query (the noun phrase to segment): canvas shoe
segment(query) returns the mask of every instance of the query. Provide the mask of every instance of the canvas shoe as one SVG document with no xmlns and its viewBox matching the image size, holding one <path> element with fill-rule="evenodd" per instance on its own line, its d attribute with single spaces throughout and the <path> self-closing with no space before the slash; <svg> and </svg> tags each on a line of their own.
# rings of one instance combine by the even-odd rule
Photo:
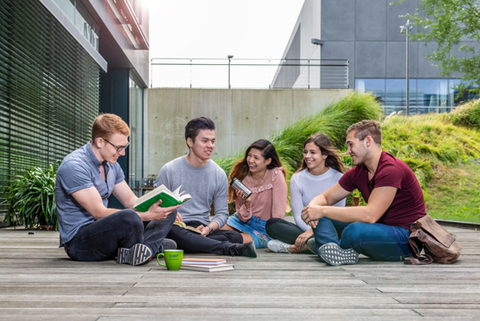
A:
<svg viewBox="0 0 480 321">
<path fill-rule="evenodd" d="M 343 249 L 338 245 L 334 243 L 328 243 L 323 245 L 318 249 L 320 257 L 329 265 L 338 266 L 346 264 L 357 264 L 359 259 L 359 253 L 352 249 Z"/>
<path fill-rule="evenodd" d="M 141 265 L 150 261 L 152 257 L 152 253 L 151 249 L 147 246 L 143 244 L 138 243 L 130 248 L 119 248 L 117 254 L 117 263 L 124 263 L 132 265 Z"/>
<path fill-rule="evenodd" d="M 308 242 L 306 243 L 308 248 L 313 254 L 317 255 L 317 249 L 315 239 L 316 238 L 312 237 L 306 241 Z"/>
<path fill-rule="evenodd" d="M 279 240 L 270 240 L 267 244 L 268 249 L 273 252 L 278 253 L 290 253 L 290 247 L 291 245 L 286 243 Z"/>
</svg>

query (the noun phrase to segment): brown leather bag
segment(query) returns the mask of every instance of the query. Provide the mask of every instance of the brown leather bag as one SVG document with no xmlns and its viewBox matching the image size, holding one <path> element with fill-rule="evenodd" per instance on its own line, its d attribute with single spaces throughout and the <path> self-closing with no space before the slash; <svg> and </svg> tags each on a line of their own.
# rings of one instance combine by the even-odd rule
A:
<svg viewBox="0 0 480 321">
<path fill-rule="evenodd" d="M 412 252 L 412 256 L 406 258 L 404 262 L 406 264 L 429 264 L 433 262 L 437 263 L 448 264 L 454 263 L 460 256 L 462 248 L 460 244 L 456 239 L 456 236 L 450 233 L 437 223 L 434 219 L 427 215 L 412 223 L 411 230 L 411 234 L 408 241 Z M 421 255 L 422 249 L 423 249 L 425 254 Z"/>
</svg>

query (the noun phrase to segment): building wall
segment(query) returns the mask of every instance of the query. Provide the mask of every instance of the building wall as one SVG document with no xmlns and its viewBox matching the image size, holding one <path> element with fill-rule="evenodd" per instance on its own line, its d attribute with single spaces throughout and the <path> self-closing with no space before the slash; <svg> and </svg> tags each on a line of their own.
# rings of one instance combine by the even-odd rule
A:
<svg viewBox="0 0 480 321">
<path fill-rule="evenodd" d="M 137 80 L 144 88 L 148 87 L 149 79 L 149 52 L 148 48 L 149 26 L 148 1 L 144 0 L 139 0 L 135 1 L 127 0 L 117 1 L 117 6 L 114 1 L 96 0 L 79 0 L 100 25 L 100 53 L 109 63 L 109 67 L 114 69 L 127 68 L 131 70 Z M 121 16 L 119 17 L 119 5 L 126 1 L 130 4 L 136 3 L 141 4 L 132 9 L 137 9 L 135 20 L 146 38 L 136 38 L 132 40 L 132 34 Z"/>
<path fill-rule="evenodd" d="M 291 62 L 295 62 L 295 59 L 303 59 L 303 65 L 306 59 L 320 59 L 320 47 L 311 44 L 311 38 L 320 38 L 321 34 L 321 26 L 320 22 L 321 10 L 321 1 L 305 1 L 298 18 L 282 58 L 293 59 Z M 310 82 L 311 88 L 319 88 L 320 80 L 312 76 L 310 80 L 305 80 L 308 76 L 307 67 L 289 67 L 279 68 L 272 82 L 272 88 L 306 88 L 305 84 Z"/>
<path fill-rule="evenodd" d="M 272 90 L 228 89 L 179 89 L 156 88 L 148 90 L 148 111 L 145 118 L 146 123 L 145 138 L 145 171 L 146 175 L 156 174 L 164 164 L 173 159 L 188 153 L 184 135 L 184 128 L 189 120 L 196 117 L 205 116 L 210 118 L 216 123 L 216 146 L 213 158 L 226 156 L 236 152 L 241 152 L 254 141 L 261 138 L 266 138 L 287 125 L 305 116 L 319 111 L 334 101 L 342 98 L 348 94 L 351 90 L 336 90 L 292 89 Z"/>
<path fill-rule="evenodd" d="M 99 111 L 116 113 L 129 124 L 133 114 L 135 123 L 132 129 L 137 137 L 143 136 L 143 112 L 143 92 L 147 85 L 149 77 L 148 35 L 148 0 L 107 1 L 103 0 L 26 0 L 1 0 L 0 5 L 0 182 L 0 189 L 8 185 L 10 178 L 36 166 L 45 168 L 48 164 L 60 161 L 68 154 L 90 140 L 91 126 Z M 119 162 L 128 178 L 131 172 L 143 177 L 142 166 L 128 167 L 132 160 L 143 163 L 143 144 L 136 139 Z M 132 35 L 125 21 L 126 16 L 131 27 L 135 23 Z M 0 204 L 0 220 L 6 206 Z M 135 99 L 133 103 L 130 94 L 133 90 Z"/>
<path fill-rule="evenodd" d="M 349 59 L 349 87 L 354 88 L 356 78 L 406 78 L 406 35 L 400 33 L 400 26 L 404 25 L 407 19 L 398 16 L 408 13 L 414 13 L 420 0 L 410 0 L 400 4 L 390 6 L 391 0 L 306 0 L 292 33 L 292 37 L 284 53 L 284 58 L 292 49 L 292 40 L 299 28 L 301 28 L 301 42 L 300 59 L 310 59 L 314 56 L 323 59 Z M 411 78 L 440 78 L 438 69 L 429 61 L 424 58 L 427 53 L 431 53 L 435 48 L 435 44 L 426 45 L 422 42 L 410 42 L 409 69 Z M 322 47 L 311 44 L 311 38 L 317 38 L 323 41 Z M 274 81 L 281 83 L 295 82 L 293 80 L 280 79 L 278 74 Z M 305 76 L 304 71 L 296 80 L 297 82 Z M 412 33 L 417 32 L 417 27 L 413 27 Z"/>
</svg>

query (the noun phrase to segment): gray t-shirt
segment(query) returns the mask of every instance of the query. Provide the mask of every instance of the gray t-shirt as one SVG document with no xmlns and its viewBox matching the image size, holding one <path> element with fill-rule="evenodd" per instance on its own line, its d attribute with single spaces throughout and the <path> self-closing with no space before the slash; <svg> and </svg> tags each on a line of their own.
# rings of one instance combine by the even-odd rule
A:
<svg viewBox="0 0 480 321">
<path fill-rule="evenodd" d="M 215 215 L 211 220 L 216 222 L 222 228 L 228 219 L 228 203 L 227 199 L 228 183 L 227 177 L 225 173 L 213 160 L 209 160 L 205 166 L 201 167 L 194 167 L 187 162 L 184 156 L 182 156 L 169 162 L 162 167 L 155 183 L 155 188 L 162 184 L 172 191 L 176 189 L 181 185 L 180 191 L 190 194 L 192 198 L 183 204 L 178 210 L 187 224 L 190 221 L 200 221 L 205 225 L 210 222 L 210 215 L 212 201 L 215 209 Z"/>
<path fill-rule="evenodd" d="M 94 186 L 98 191 L 102 199 L 104 206 L 108 207 L 108 198 L 112 193 L 114 186 L 124 180 L 124 174 L 118 162 L 113 164 L 105 162 L 106 182 L 101 178 L 99 169 L 100 163 L 93 152 L 90 142 L 65 157 L 57 171 L 55 189 L 55 198 L 58 214 L 60 238 L 60 247 L 72 240 L 80 228 L 95 221 L 92 215 L 88 212 L 75 200 L 71 194 L 77 191 Z"/>
</svg>

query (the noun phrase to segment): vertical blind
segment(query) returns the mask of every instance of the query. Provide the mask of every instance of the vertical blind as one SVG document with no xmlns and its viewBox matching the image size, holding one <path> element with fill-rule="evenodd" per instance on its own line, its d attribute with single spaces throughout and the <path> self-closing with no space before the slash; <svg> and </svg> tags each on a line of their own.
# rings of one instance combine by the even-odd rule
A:
<svg viewBox="0 0 480 321">
<path fill-rule="evenodd" d="M 1 0 L 0 5 L 0 204 L 4 202 L 3 192 L 12 177 L 19 175 L 36 166 L 46 168 L 48 164 L 60 161 L 70 152 L 86 143 L 90 138 L 91 124 L 98 114 L 99 98 L 99 80 L 100 68 L 92 58 L 38 0 Z M 6 211 L 6 205 L 0 205 L 0 218 Z"/>
</svg>

